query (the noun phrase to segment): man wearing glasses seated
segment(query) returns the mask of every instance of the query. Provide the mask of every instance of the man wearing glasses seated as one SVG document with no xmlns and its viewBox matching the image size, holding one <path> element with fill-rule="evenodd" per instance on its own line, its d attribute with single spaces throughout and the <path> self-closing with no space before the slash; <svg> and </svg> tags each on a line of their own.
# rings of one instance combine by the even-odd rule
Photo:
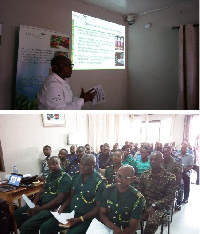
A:
<svg viewBox="0 0 200 234">
<path fill-rule="evenodd" d="M 134 178 L 134 171 L 133 167 L 129 165 L 124 165 L 126 166 L 121 166 L 116 174 L 116 184 L 111 185 L 106 188 L 102 196 L 100 208 L 100 218 L 103 223 L 117 234 L 124 233 L 135 233 L 141 218 L 144 207 L 145 201 L 143 195 L 135 189 L 130 185 Z"/>
<path fill-rule="evenodd" d="M 85 102 L 92 101 L 96 94 L 96 90 L 92 89 L 85 93 L 83 88 L 81 91 L 80 97 L 75 97 L 72 92 L 68 83 L 68 79 L 71 77 L 74 64 L 72 64 L 70 59 L 62 55 L 59 55 L 54 57 L 51 61 L 52 73 L 44 82 L 40 88 L 38 94 L 38 109 L 45 110 L 80 110 L 82 106 L 83 106 Z"/>
</svg>

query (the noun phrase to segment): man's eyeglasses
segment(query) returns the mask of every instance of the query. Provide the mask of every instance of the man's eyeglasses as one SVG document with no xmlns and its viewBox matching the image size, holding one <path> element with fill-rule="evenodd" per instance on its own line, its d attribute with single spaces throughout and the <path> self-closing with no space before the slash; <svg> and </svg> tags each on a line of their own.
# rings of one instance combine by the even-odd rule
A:
<svg viewBox="0 0 200 234">
<path fill-rule="evenodd" d="M 123 156 L 119 155 L 114 155 L 111 157 L 116 158 L 121 158 Z"/>
<path fill-rule="evenodd" d="M 124 181 L 131 178 L 133 177 L 127 177 L 129 176 L 122 175 L 117 172 L 116 174 L 116 178 L 120 178 L 123 182 Z"/>
<path fill-rule="evenodd" d="M 59 64 L 57 65 L 65 67 L 69 67 L 73 68 L 74 64 L 70 63 L 72 64 Z"/>
</svg>

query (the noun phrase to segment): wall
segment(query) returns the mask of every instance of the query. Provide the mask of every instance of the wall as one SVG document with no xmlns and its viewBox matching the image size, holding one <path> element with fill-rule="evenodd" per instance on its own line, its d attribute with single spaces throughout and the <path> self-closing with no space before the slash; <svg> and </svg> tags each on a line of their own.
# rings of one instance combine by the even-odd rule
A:
<svg viewBox="0 0 200 234">
<path fill-rule="evenodd" d="M 67 145 L 67 133 L 79 133 L 79 139 L 77 139 L 77 145 L 85 145 L 88 139 L 87 130 L 87 120 L 86 115 L 77 115 L 75 114 L 65 115 L 66 121 L 66 127 L 43 127 L 42 118 L 40 114 L 20 114 L 16 115 L 10 114 L 0 114 L 0 131 L 1 135 L 0 135 L 3 152 L 4 162 L 6 173 L 11 173 L 14 165 L 18 166 L 19 173 L 25 174 L 30 173 L 33 175 L 40 173 L 41 169 L 41 162 L 44 157 L 42 150 L 44 145 L 50 145 L 52 149 L 52 154 L 57 156 L 60 149 L 65 148 L 69 150 L 70 145 Z M 1 179 L 5 173 L 0 173 Z"/>
<path fill-rule="evenodd" d="M 40 173 L 41 169 L 41 162 L 44 157 L 42 150 L 44 145 L 50 145 L 52 148 L 52 155 L 58 155 L 59 150 L 62 148 L 69 150 L 70 145 L 67 145 L 67 135 L 70 133 L 76 133 L 80 137 L 76 139 L 78 146 L 84 145 L 90 141 L 90 134 L 88 131 L 88 119 L 87 114 L 65 114 L 66 122 L 66 127 L 43 127 L 42 116 L 39 114 L 0 114 L 0 138 L 2 146 L 6 173 L 0 173 L 0 178 L 3 178 L 5 174 L 11 173 L 14 165 L 18 166 L 19 173 L 25 174 L 30 173 L 33 175 Z M 129 114 L 121 114 L 119 120 L 119 145 L 121 148 L 126 140 L 131 141 L 134 133 L 134 129 L 131 129 Z M 178 142 L 178 148 L 181 148 L 179 143 L 183 140 L 184 118 L 185 115 L 175 115 L 172 135 L 173 135 L 172 141 Z M 157 114 L 153 115 L 149 115 L 149 120 L 163 120 L 172 116 L 168 114 Z M 145 121 L 145 115 L 135 115 L 133 120 Z M 111 145 L 116 142 L 107 142 Z M 128 134 L 124 134 L 128 131 Z"/>
<path fill-rule="evenodd" d="M 149 109 L 156 110 L 173 110 L 177 109 L 178 85 L 178 30 L 172 30 L 171 27 L 174 26 L 184 25 L 190 23 L 199 23 L 199 10 L 198 1 L 192 3 L 181 5 L 177 7 L 167 9 L 141 15 L 137 18 L 135 24 L 129 27 L 128 34 L 128 109 L 149 110 Z M 152 27 L 149 29 L 145 29 L 144 25 L 148 23 L 152 23 Z"/>
<path fill-rule="evenodd" d="M 61 0 L 57 1 L 51 0 L 37 0 L 31 1 L 21 0 L 17 1 L 13 0 L 9 0 L 5 1 L 0 1 L 0 22 L 3 22 L 2 35 L 2 42 L 0 50 L 0 109 L 11 109 L 15 87 L 15 83 L 17 60 L 18 40 L 19 28 L 20 24 L 52 30 L 71 35 L 71 19 L 72 11 L 76 11 L 85 14 L 123 25 L 126 24 L 122 16 L 101 9 L 96 7 L 81 3 L 77 0 Z M 92 107 L 91 103 L 87 103 L 82 109 L 127 109 L 127 70 L 91 70 L 89 71 L 74 71 L 70 83 L 75 96 L 80 96 L 81 86 L 86 90 L 98 84 L 102 84 L 106 97 L 106 102 Z"/>
</svg>

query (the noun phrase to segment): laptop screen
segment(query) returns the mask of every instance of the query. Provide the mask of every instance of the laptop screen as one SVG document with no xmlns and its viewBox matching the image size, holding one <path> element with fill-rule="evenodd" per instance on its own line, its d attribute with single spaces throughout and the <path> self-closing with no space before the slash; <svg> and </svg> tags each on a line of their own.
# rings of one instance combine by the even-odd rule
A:
<svg viewBox="0 0 200 234">
<path fill-rule="evenodd" d="M 9 178 L 8 184 L 11 185 L 17 186 L 18 187 L 20 183 L 23 176 L 23 175 L 11 173 L 11 176 Z"/>
</svg>

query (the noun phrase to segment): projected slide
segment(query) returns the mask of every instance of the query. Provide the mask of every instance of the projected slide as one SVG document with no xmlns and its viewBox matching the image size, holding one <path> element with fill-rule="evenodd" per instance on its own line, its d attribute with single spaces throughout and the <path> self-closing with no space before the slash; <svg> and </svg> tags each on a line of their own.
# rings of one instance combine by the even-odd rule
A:
<svg viewBox="0 0 200 234">
<path fill-rule="evenodd" d="M 74 70 L 102 69 L 125 69 L 125 26 L 120 25 L 110 22 L 78 13 L 76 12 L 72 12 L 72 49 L 71 58 L 74 64 Z"/>
</svg>

